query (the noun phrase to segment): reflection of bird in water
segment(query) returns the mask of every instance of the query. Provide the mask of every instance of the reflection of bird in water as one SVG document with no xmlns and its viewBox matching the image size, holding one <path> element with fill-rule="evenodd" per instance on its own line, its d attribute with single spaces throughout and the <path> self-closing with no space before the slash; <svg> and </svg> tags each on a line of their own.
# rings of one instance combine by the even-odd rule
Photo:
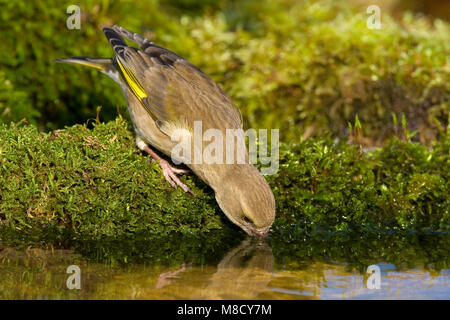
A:
<svg viewBox="0 0 450 320">
<path fill-rule="evenodd" d="M 186 264 L 182 262 L 181 268 L 177 269 L 178 270 L 164 272 L 160 274 L 155 285 L 155 289 L 160 289 L 172 283 L 173 279 L 177 279 L 179 278 L 178 274 L 183 272 L 186 271 Z M 191 264 L 188 264 L 189 268 Z"/>
<path fill-rule="evenodd" d="M 270 246 L 263 240 L 258 240 L 246 239 L 237 247 L 228 252 L 218 265 L 217 271 L 212 277 L 209 284 L 203 291 L 200 298 L 211 299 L 255 299 L 260 294 L 268 290 L 268 284 L 272 276 L 274 258 Z"/>
<path fill-rule="evenodd" d="M 257 299 L 259 294 L 269 291 L 268 284 L 272 277 L 274 258 L 270 247 L 264 239 L 248 238 L 242 241 L 240 245 L 232 249 L 225 255 L 217 266 L 218 269 L 203 265 L 200 269 L 189 264 L 183 264 L 178 269 L 161 273 L 156 281 L 155 289 L 159 289 L 159 295 L 163 295 L 167 294 L 171 297 L 194 299 Z"/>
<path fill-rule="evenodd" d="M 178 291 L 183 291 L 182 295 L 186 295 L 186 290 L 189 291 L 189 299 L 255 299 L 260 294 L 268 290 L 267 286 L 272 277 L 273 261 L 273 257 L 271 249 L 264 240 L 257 240 L 248 238 L 239 245 L 228 252 L 218 265 L 216 272 L 212 274 L 207 284 L 205 276 L 208 272 L 201 272 L 201 279 L 195 277 L 198 271 L 195 267 L 183 264 L 178 270 L 161 273 L 154 286 L 159 289 Z M 198 285 L 192 288 L 187 288 L 190 282 L 196 282 L 205 283 L 205 285 Z"/>
</svg>

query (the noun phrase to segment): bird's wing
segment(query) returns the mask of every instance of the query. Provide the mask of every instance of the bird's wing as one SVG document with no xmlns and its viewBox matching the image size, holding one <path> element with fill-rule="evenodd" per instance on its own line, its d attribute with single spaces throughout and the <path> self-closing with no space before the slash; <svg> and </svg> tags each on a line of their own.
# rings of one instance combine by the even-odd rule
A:
<svg viewBox="0 0 450 320">
<path fill-rule="evenodd" d="M 113 29 L 105 28 L 104 32 L 115 52 L 118 66 L 125 81 L 131 90 L 140 101 L 155 121 L 158 127 L 165 133 L 170 135 L 171 129 L 176 128 L 191 129 L 194 121 L 202 120 L 204 129 L 213 128 L 219 129 L 226 128 L 235 129 L 242 128 L 242 117 L 240 111 L 231 100 L 217 84 L 200 70 L 181 57 L 166 49 L 156 45 L 144 38 L 118 26 Z M 140 44 L 141 50 L 127 46 L 120 35 Z"/>
</svg>

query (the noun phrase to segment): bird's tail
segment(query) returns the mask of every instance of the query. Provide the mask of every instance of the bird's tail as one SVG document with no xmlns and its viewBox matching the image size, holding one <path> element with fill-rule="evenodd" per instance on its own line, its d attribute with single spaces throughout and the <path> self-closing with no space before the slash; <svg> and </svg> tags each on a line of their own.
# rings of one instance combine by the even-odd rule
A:
<svg viewBox="0 0 450 320">
<path fill-rule="evenodd" d="M 68 58 L 57 59 L 53 62 L 62 63 L 78 64 L 96 69 L 107 75 L 111 78 L 117 83 L 121 84 L 118 71 L 114 63 L 113 59 L 109 58 L 100 58 L 78 57 L 72 57 Z"/>
<path fill-rule="evenodd" d="M 112 59 L 108 58 L 100 58 L 78 57 L 72 57 L 70 58 L 66 58 L 58 59 L 54 60 L 54 62 L 61 63 L 69 63 L 78 64 L 86 66 L 97 69 L 101 71 L 107 72 L 109 70 L 113 67 L 113 63 Z"/>
</svg>

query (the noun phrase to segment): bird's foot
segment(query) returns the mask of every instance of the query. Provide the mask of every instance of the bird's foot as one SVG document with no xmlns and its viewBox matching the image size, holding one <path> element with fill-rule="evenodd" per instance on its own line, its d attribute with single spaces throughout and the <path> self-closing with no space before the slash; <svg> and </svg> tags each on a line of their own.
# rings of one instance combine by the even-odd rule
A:
<svg viewBox="0 0 450 320">
<path fill-rule="evenodd" d="M 186 169 L 182 169 L 172 166 L 168 161 L 161 159 L 163 158 L 157 159 L 155 159 L 151 156 L 150 155 L 147 161 L 150 163 L 154 161 L 157 161 L 161 163 L 161 161 L 163 161 L 167 163 L 167 167 L 168 165 L 174 173 L 181 174 L 189 174 L 190 172 L 190 170 Z"/>
<path fill-rule="evenodd" d="M 189 187 L 184 184 L 180 180 L 176 175 L 176 173 L 180 174 L 184 174 L 189 172 L 188 170 L 175 168 L 169 164 L 169 162 L 163 159 L 158 159 L 159 163 L 162 170 L 165 178 L 169 183 L 172 187 L 176 188 L 177 185 L 181 187 L 186 193 L 190 193 L 193 194 Z"/>
<path fill-rule="evenodd" d="M 162 158 L 147 145 L 140 139 L 137 139 L 137 144 L 139 148 L 149 154 L 150 156 L 148 160 L 150 162 L 153 160 L 158 161 L 163 172 L 164 177 L 169 183 L 172 187 L 176 188 L 177 185 L 181 187 L 185 192 L 193 194 L 189 187 L 188 187 L 183 183 L 180 180 L 175 174 L 184 174 L 189 173 L 189 170 L 182 169 L 176 168 L 170 165 L 170 163 Z"/>
</svg>

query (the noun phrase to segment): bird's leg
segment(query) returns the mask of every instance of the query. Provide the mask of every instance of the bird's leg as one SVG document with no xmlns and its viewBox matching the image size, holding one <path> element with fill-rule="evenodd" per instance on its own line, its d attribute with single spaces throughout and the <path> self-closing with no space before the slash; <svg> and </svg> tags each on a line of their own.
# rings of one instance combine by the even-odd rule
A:
<svg viewBox="0 0 450 320">
<path fill-rule="evenodd" d="M 145 152 L 150 155 L 149 162 L 152 159 L 159 162 L 162 171 L 165 178 L 169 183 L 172 187 L 176 188 L 177 185 L 181 187 L 185 192 L 193 194 L 189 187 L 188 187 L 183 183 L 180 180 L 176 175 L 176 173 L 181 174 L 185 174 L 189 172 L 188 170 L 176 168 L 170 165 L 170 163 L 162 158 L 154 151 L 142 140 L 140 138 L 136 138 L 136 143 L 139 149 Z"/>
</svg>

